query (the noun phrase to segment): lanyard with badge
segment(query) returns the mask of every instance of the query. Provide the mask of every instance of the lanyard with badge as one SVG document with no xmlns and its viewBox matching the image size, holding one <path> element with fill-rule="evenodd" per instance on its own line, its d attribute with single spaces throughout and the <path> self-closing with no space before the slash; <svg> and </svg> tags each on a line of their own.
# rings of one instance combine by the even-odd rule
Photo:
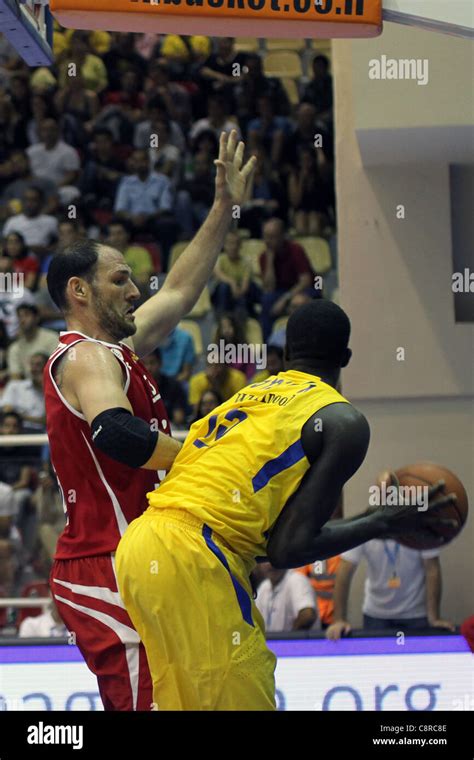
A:
<svg viewBox="0 0 474 760">
<path fill-rule="evenodd" d="M 400 544 L 396 543 L 393 550 L 388 546 L 386 541 L 384 541 L 384 550 L 387 557 L 392 568 L 392 572 L 391 576 L 387 582 L 387 586 L 390 588 L 399 588 L 401 584 L 401 580 L 397 572 L 397 562 L 400 550 Z"/>
</svg>

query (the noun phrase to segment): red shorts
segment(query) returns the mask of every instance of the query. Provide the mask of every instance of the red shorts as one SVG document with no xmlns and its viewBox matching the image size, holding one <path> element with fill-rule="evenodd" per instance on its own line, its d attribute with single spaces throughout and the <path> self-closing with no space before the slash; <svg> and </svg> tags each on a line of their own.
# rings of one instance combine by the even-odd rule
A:
<svg viewBox="0 0 474 760">
<path fill-rule="evenodd" d="M 152 683 L 144 648 L 126 610 L 117 587 L 113 554 L 93 557 L 65 560 L 55 560 L 50 576 L 51 590 L 60 614 L 69 632 L 75 633 L 75 641 L 89 668 L 97 676 L 99 691 L 105 710 L 127 711 L 152 709 Z"/>
</svg>

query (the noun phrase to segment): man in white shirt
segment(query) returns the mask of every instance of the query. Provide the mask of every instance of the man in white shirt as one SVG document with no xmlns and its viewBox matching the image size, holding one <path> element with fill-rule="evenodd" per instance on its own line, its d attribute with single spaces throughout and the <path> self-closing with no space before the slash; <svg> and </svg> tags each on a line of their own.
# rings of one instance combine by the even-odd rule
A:
<svg viewBox="0 0 474 760">
<path fill-rule="evenodd" d="M 264 620 L 266 632 L 284 632 L 314 628 L 317 617 L 317 605 L 315 593 L 308 578 L 300 573 L 292 570 L 279 570 L 272 567 L 270 563 L 263 563 L 262 568 L 266 578 L 260 585 L 257 593 L 256 604 Z"/>
<path fill-rule="evenodd" d="M 420 551 L 406 547 L 393 540 L 374 539 L 340 555 L 341 560 L 336 576 L 334 596 L 334 622 L 326 631 L 327 638 L 336 639 L 350 632 L 351 627 L 347 619 L 347 605 L 351 581 L 358 564 L 364 558 L 367 563 L 367 577 L 365 584 L 363 608 L 364 628 L 370 630 L 381 629 L 409 630 L 436 627 L 454 630 L 454 623 L 441 619 L 439 610 L 441 594 L 441 572 L 438 549 Z"/>
<path fill-rule="evenodd" d="M 75 184 L 79 178 L 80 162 L 79 155 L 76 150 L 61 139 L 58 124 L 54 119 L 46 119 L 41 122 L 39 129 L 40 142 L 27 148 L 27 152 L 33 174 L 41 178 L 51 179 L 58 188 L 61 203 L 66 204 L 78 197 L 80 193 Z"/>
<path fill-rule="evenodd" d="M 43 370 L 49 355 L 42 353 L 35 353 L 30 358 L 30 369 L 31 377 L 24 380 L 10 380 L 6 385 L 0 400 L 0 408 L 4 411 L 15 411 L 22 416 L 24 432 L 45 432 L 45 408 L 43 388 Z"/>
<path fill-rule="evenodd" d="M 31 377 L 31 371 L 30 360 L 33 354 L 44 353 L 49 357 L 57 348 L 59 341 L 59 335 L 55 331 L 39 327 L 39 310 L 35 304 L 21 304 L 17 309 L 19 327 L 18 338 L 12 342 L 7 351 L 7 363 L 10 379 L 21 379 Z"/>
<path fill-rule="evenodd" d="M 25 618 L 19 626 L 19 638 L 47 638 L 66 637 L 68 633 L 67 629 L 59 615 L 53 600 L 52 599 L 50 607 L 41 614 L 37 616 Z"/>
<path fill-rule="evenodd" d="M 41 189 L 32 184 L 24 193 L 22 200 L 23 212 L 9 217 L 5 223 L 2 232 L 3 239 L 13 232 L 21 234 L 27 246 L 31 252 L 41 255 L 45 253 L 58 233 L 58 223 L 55 217 L 41 212 L 45 201 Z"/>
<path fill-rule="evenodd" d="M 208 109 L 207 107 L 208 116 L 200 119 L 193 124 L 189 133 L 189 137 L 192 143 L 204 131 L 213 131 L 217 139 L 222 131 L 230 133 L 233 129 L 237 131 L 238 140 L 242 139 L 240 128 L 234 119 L 229 118 L 226 112 L 226 100 L 224 96 L 217 94 L 212 94 L 208 99 Z"/>
</svg>

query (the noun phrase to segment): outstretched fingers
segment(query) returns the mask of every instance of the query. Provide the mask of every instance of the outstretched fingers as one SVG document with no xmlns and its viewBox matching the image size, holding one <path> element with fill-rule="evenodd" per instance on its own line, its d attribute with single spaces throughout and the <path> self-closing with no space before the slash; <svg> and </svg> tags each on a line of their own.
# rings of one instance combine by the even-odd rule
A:
<svg viewBox="0 0 474 760">
<path fill-rule="evenodd" d="M 234 167 L 238 170 L 240 170 L 242 165 L 243 158 L 245 146 L 243 142 L 241 141 L 240 141 L 237 146 L 235 153 L 234 160 Z"/>
<path fill-rule="evenodd" d="M 257 160 L 255 156 L 251 156 L 244 166 L 243 167 L 241 171 L 241 173 L 245 180 L 247 180 L 253 172 L 255 170 L 256 162 Z"/>
<path fill-rule="evenodd" d="M 237 142 L 237 131 L 233 128 L 230 133 L 227 137 L 226 154 L 226 160 L 233 163 L 235 157 Z"/>
<path fill-rule="evenodd" d="M 219 146 L 218 163 L 224 164 L 227 159 L 228 134 L 223 131 L 220 135 Z"/>
</svg>

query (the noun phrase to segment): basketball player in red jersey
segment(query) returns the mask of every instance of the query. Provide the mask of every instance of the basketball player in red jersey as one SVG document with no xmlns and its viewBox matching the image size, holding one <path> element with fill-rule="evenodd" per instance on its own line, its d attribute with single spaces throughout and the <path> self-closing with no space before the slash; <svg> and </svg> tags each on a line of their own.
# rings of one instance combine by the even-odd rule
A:
<svg viewBox="0 0 474 760">
<path fill-rule="evenodd" d="M 242 167 L 244 146 L 233 131 L 229 136 L 222 132 L 216 166 L 215 200 L 206 221 L 170 271 L 161 290 L 133 312 L 133 303 L 141 296 L 121 253 L 114 249 L 89 240 L 79 241 L 52 259 L 47 276 L 49 293 L 66 318 L 67 330 L 60 334 L 60 343 L 45 366 L 45 399 L 51 460 L 60 486 L 68 523 L 60 537 L 51 574 L 51 587 L 59 612 L 91 670 L 97 676 L 100 695 L 106 710 L 148 710 L 152 708 L 151 681 L 144 649 L 126 611 L 118 591 L 114 565 L 115 549 L 128 524 L 147 508 L 146 493 L 155 489 L 159 478 L 156 471 L 168 471 L 182 445 L 170 437 L 169 421 L 157 385 L 140 360 L 162 341 L 194 305 L 211 274 L 232 220 L 232 206 L 242 203 L 246 196 L 255 162 L 254 156 Z"/>
</svg>

